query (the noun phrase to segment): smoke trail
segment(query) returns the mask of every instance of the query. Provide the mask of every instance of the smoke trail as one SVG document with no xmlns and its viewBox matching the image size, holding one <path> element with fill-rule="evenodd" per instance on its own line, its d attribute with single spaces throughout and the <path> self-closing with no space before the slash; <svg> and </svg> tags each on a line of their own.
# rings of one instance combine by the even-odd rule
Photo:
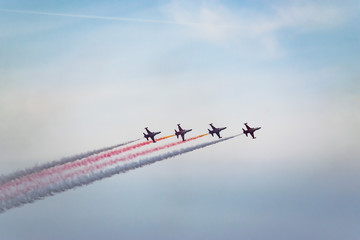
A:
<svg viewBox="0 0 360 240">
<path fill-rule="evenodd" d="M 109 169 L 86 175 L 80 176 L 74 179 L 67 180 L 54 184 L 53 184 L 41 189 L 37 189 L 33 191 L 14 198 L 5 200 L 0 203 L 0 213 L 12 208 L 18 207 L 44 198 L 45 197 L 54 195 L 65 191 L 77 187 L 90 184 L 101 179 L 108 178 L 116 174 L 124 173 L 131 170 L 134 170 L 141 167 L 186 153 L 202 148 L 225 141 L 236 137 L 242 134 L 238 134 L 233 136 L 216 140 L 210 142 L 204 143 L 189 147 L 176 150 L 156 156 L 134 162 L 129 163 Z"/>
<path fill-rule="evenodd" d="M 209 134 L 207 133 L 205 134 L 199 135 L 188 139 L 185 141 L 179 141 L 160 146 L 134 153 L 131 153 L 123 157 L 115 159 L 112 159 L 106 162 L 101 163 L 96 165 L 93 165 L 84 171 L 82 171 L 82 174 L 87 174 L 94 170 L 94 169 L 98 169 L 98 170 L 109 166 L 117 164 L 117 163 L 130 160 L 140 156 L 146 155 L 152 153 L 182 144 L 191 141 L 198 139 L 207 135 Z"/>
<path fill-rule="evenodd" d="M 29 184 L 33 183 L 37 185 L 36 181 L 38 178 L 56 174 L 62 171 L 69 170 L 78 167 L 85 166 L 92 163 L 96 162 L 102 159 L 106 158 L 128 151 L 132 150 L 139 147 L 147 145 L 152 143 L 152 141 L 148 141 L 118 149 L 99 155 L 94 156 L 90 156 L 84 159 L 79 162 L 74 161 L 63 164 L 64 165 L 54 166 L 53 168 L 45 169 L 39 171 L 35 171 L 29 175 L 19 176 L 22 177 L 14 180 L 15 181 L 10 181 L 6 182 L 0 186 L 0 200 L 5 199 L 8 195 L 6 190 L 12 187 L 17 187 L 24 183 Z M 173 135 L 166 136 L 156 139 L 156 141 L 160 141 L 175 136 Z M 75 159 L 78 160 L 80 159 Z"/>
<path fill-rule="evenodd" d="M 129 154 L 123 157 L 119 158 L 95 165 L 91 165 L 85 169 L 76 170 L 79 167 L 88 165 L 87 159 L 85 159 L 70 168 L 65 170 L 71 170 L 75 168 L 75 172 L 71 172 L 64 175 L 60 175 L 65 169 L 58 169 L 49 173 L 40 175 L 36 175 L 21 179 L 23 181 L 17 181 L 15 185 L 13 184 L 0 188 L 1 193 L 0 197 L 0 201 L 4 199 L 9 198 L 32 191 L 36 188 L 40 188 L 50 184 L 53 184 L 57 182 L 63 181 L 69 178 L 83 174 L 87 174 L 95 170 L 98 170 L 115 164 L 119 162 L 130 160 L 136 157 L 141 156 L 161 150 L 175 146 L 181 144 L 206 136 L 208 133 L 200 135 L 187 139 L 189 140 L 175 142 L 138 152 Z M 15 187 L 15 191 L 11 194 L 11 187 Z M 165 139 L 175 135 L 171 135 L 160 139 Z M 53 177 L 50 179 L 45 177 L 48 176 Z M 90 159 L 92 162 L 94 161 Z"/>
<path fill-rule="evenodd" d="M 47 169 L 51 168 L 55 166 L 64 164 L 70 162 L 71 162 L 84 158 L 88 157 L 92 155 L 100 153 L 106 151 L 135 142 L 139 140 L 141 138 L 134 140 L 126 142 L 112 146 L 86 152 L 87 153 L 82 153 L 68 157 L 67 157 L 40 165 L 36 165 L 33 167 L 26 169 L 23 170 L 19 170 L 7 175 L 1 175 L 0 178 L 0 185 L 5 184 L 5 183 L 17 178 Z"/>
</svg>

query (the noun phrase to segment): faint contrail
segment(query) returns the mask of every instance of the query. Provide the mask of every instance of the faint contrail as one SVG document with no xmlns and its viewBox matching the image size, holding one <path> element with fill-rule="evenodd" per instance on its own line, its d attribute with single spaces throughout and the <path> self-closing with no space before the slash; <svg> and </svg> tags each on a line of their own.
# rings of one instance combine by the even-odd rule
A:
<svg viewBox="0 0 360 240">
<path fill-rule="evenodd" d="M 155 23 L 164 24 L 183 25 L 204 26 L 214 26 L 227 27 L 231 27 L 230 25 L 226 25 L 214 24 L 207 23 L 187 22 L 172 21 L 166 20 L 147 19 L 137 18 L 115 17 L 110 17 L 91 15 L 72 14 L 60 13 L 51 12 L 33 11 L 29 10 L 7 9 L 0 9 L 0 12 L 17 13 L 26 14 L 55 16 L 66 17 L 76 18 L 89 19 L 110 20 L 113 21 L 134 22 L 143 23 Z"/>
<path fill-rule="evenodd" d="M 233 136 L 216 140 L 210 142 L 204 143 L 189 147 L 176 150 L 160 155 L 149 158 L 144 159 L 137 162 L 133 162 L 102 171 L 91 173 L 87 175 L 83 175 L 76 178 L 67 180 L 54 184 L 53 184 L 41 189 L 37 189 L 31 192 L 18 196 L 14 198 L 4 200 L 0 202 L 0 213 L 12 208 L 18 207 L 28 203 L 31 203 L 37 200 L 43 199 L 45 197 L 54 195 L 79 186 L 87 185 L 99 180 L 110 177 L 116 174 L 122 173 L 155 163 L 156 162 L 170 158 L 189 152 L 212 145 L 221 142 L 237 137 L 242 134 L 238 134 Z"/>
<path fill-rule="evenodd" d="M 37 172 L 54 167 L 54 166 L 61 165 L 66 163 L 71 162 L 84 158 L 88 157 L 92 155 L 100 153 L 106 151 L 135 142 L 139 140 L 141 138 L 112 146 L 99 149 L 91 151 L 85 153 L 81 153 L 73 156 L 62 158 L 62 159 L 46 163 L 40 165 L 36 165 L 33 167 L 27 169 L 21 170 L 19 170 L 7 175 L 1 175 L 0 178 L 0 186 L 12 180 Z"/>
</svg>

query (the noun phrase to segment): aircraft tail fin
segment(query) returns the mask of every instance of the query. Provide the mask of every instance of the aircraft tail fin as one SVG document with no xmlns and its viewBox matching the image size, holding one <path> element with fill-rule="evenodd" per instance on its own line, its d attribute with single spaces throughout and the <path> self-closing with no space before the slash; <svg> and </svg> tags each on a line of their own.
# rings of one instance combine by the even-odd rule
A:
<svg viewBox="0 0 360 240">
<path fill-rule="evenodd" d="M 178 139 L 179 137 L 179 132 L 176 131 L 176 129 L 173 131 L 175 131 L 175 135 L 176 135 Z"/>
<path fill-rule="evenodd" d="M 144 133 L 143 133 L 145 138 L 147 139 L 145 140 L 148 140 L 148 136 Z"/>
<path fill-rule="evenodd" d="M 247 136 L 248 136 L 248 133 L 243 129 L 242 129 L 244 134 Z"/>
<path fill-rule="evenodd" d="M 208 130 L 210 135 L 211 133 L 211 136 L 213 136 L 213 132 L 209 129 Z"/>
</svg>

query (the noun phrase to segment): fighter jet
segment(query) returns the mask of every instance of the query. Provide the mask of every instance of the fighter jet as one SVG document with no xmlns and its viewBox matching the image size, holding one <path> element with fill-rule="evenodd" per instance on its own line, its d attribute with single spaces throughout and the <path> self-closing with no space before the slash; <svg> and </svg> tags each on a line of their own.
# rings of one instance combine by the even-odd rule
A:
<svg viewBox="0 0 360 240">
<path fill-rule="evenodd" d="M 177 132 L 175 128 L 175 134 L 177 137 L 178 139 L 180 134 L 181 136 L 183 141 L 185 141 L 184 135 L 188 132 L 192 131 L 192 129 L 187 129 L 189 130 L 183 129 L 181 128 L 179 123 L 178 125 L 177 123 L 179 131 Z"/>
<path fill-rule="evenodd" d="M 145 127 L 145 129 L 147 132 L 147 134 L 143 133 L 145 138 L 148 140 L 150 137 L 151 139 L 154 143 L 156 142 L 154 138 L 156 135 L 161 133 L 160 131 L 158 132 L 150 132 L 152 131 L 148 130 L 148 127 Z"/>
<path fill-rule="evenodd" d="M 252 137 L 253 139 L 257 138 L 254 136 L 254 132 L 260 129 L 261 129 L 261 127 L 253 128 L 249 127 L 247 123 L 244 123 L 247 129 L 245 130 L 246 129 L 242 129 L 244 134 L 245 134 L 247 137 L 249 133 Z"/>
<path fill-rule="evenodd" d="M 227 129 L 225 128 L 227 127 L 219 128 L 214 127 L 212 123 L 210 124 L 209 124 L 212 128 L 212 130 L 208 129 L 210 135 L 211 134 L 213 137 L 215 133 L 219 138 L 223 138 L 220 136 L 220 131 L 225 130 L 223 129 Z"/>
</svg>

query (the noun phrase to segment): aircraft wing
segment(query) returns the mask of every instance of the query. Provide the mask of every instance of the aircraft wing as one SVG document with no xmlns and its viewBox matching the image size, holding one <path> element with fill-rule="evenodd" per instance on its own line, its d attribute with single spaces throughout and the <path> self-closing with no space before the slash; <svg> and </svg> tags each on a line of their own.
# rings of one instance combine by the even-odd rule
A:
<svg viewBox="0 0 360 240">
<path fill-rule="evenodd" d="M 219 132 L 215 132 L 218 137 L 221 138 L 220 135 L 220 133 Z"/>
<path fill-rule="evenodd" d="M 155 143 L 156 142 L 154 138 L 154 136 L 151 136 L 152 141 Z"/>
<path fill-rule="evenodd" d="M 253 139 L 255 139 L 254 134 L 255 133 L 251 132 L 250 133 Z"/>
<path fill-rule="evenodd" d="M 146 127 L 145 129 L 149 135 L 151 132 L 152 131 L 149 131 Z"/>
<path fill-rule="evenodd" d="M 184 134 L 181 134 L 182 140 L 185 141 Z"/>
<path fill-rule="evenodd" d="M 183 130 L 180 126 L 179 124 L 178 127 L 179 131 L 183 131 Z"/>
<path fill-rule="evenodd" d="M 247 130 L 251 130 L 251 126 L 250 128 L 246 123 L 245 125 L 247 129 Z"/>
</svg>

